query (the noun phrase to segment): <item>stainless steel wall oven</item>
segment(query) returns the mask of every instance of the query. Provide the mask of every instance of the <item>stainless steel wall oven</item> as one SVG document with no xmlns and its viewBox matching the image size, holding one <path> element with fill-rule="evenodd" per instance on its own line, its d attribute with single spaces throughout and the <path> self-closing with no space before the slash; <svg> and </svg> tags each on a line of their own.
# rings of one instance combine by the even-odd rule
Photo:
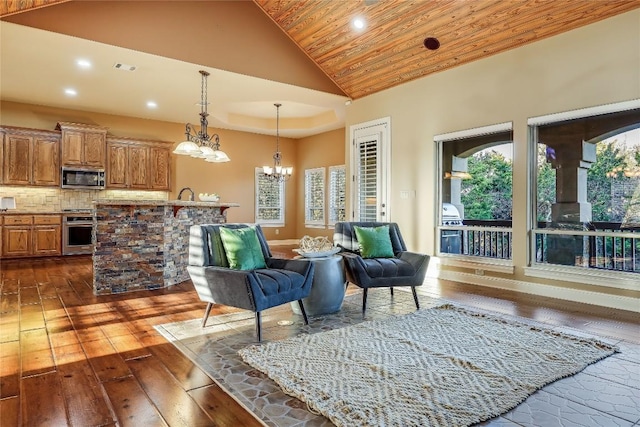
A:
<svg viewBox="0 0 640 427">
<path fill-rule="evenodd" d="M 93 254 L 93 217 L 90 211 L 68 211 L 63 214 L 63 240 L 62 251 L 63 255 Z"/>
</svg>

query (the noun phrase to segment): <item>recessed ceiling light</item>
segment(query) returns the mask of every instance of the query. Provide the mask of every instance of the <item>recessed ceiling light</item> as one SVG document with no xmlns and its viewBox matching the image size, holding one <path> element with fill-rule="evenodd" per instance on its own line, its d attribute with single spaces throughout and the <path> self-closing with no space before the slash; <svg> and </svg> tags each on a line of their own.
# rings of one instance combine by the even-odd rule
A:
<svg viewBox="0 0 640 427">
<path fill-rule="evenodd" d="M 157 103 L 153 101 L 148 101 L 146 104 L 148 108 L 154 109 L 157 108 Z"/>
<path fill-rule="evenodd" d="M 77 95 L 77 91 L 75 89 L 71 88 L 68 88 L 64 90 L 64 92 L 67 96 L 71 96 L 72 97 Z"/>
<path fill-rule="evenodd" d="M 92 63 L 88 60 L 84 59 L 78 59 L 76 62 L 77 66 L 84 69 L 88 69 L 92 67 Z"/>
<path fill-rule="evenodd" d="M 362 30 L 365 28 L 366 24 L 366 22 L 364 18 L 360 17 L 357 17 L 353 19 L 352 22 L 353 27 L 357 30 Z"/>
</svg>

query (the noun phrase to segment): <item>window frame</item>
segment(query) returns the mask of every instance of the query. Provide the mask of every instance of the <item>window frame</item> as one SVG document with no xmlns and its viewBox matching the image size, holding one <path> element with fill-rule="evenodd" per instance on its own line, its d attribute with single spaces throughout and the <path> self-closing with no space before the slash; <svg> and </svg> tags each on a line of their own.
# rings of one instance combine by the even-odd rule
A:
<svg viewBox="0 0 640 427">
<path fill-rule="evenodd" d="M 537 258 L 536 235 L 544 234 L 546 229 L 538 227 L 538 166 L 537 162 L 538 136 L 538 127 L 578 119 L 584 119 L 612 113 L 619 113 L 640 108 L 640 98 L 629 101 L 607 104 L 534 117 L 527 119 L 528 131 L 528 202 L 527 227 L 529 238 L 527 260 L 527 265 L 524 269 L 524 276 L 556 280 L 629 290 L 638 290 L 637 278 L 639 274 L 617 270 L 603 270 L 581 266 L 567 265 L 551 263 L 538 262 Z M 609 234 L 607 235 L 625 237 L 625 233 L 577 231 L 575 235 Z M 552 230 L 549 234 L 560 234 L 558 230 Z M 635 237 L 630 234 L 626 237 Z"/>
<path fill-rule="evenodd" d="M 310 228 L 325 228 L 326 220 L 326 184 L 325 167 L 320 167 L 316 168 L 305 169 L 305 180 L 304 184 L 305 192 L 305 227 Z M 321 195 L 321 206 L 311 206 L 311 195 L 318 190 L 311 188 L 313 185 L 312 177 L 319 175 L 321 178 L 319 191 Z M 311 218 L 310 213 L 311 209 L 321 209 L 322 213 L 322 218 L 315 220 Z"/>
<path fill-rule="evenodd" d="M 391 116 L 350 126 L 350 139 L 351 143 L 350 156 L 351 161 L 350 166 L 351 176 L 347 179 L 350 179 L 350 196 L 351 208 L 348 214 L 351 221 L 361 221 L 366 219 L 377 221 L 391 221 L 390 191 L 391 187 Z M 363 211 L 361 187 L 363 179 L 375 179 L 375 219 L 367 215 L 366 203 Z M 375 169 L 372 173 L 373 177 L 361 175 L 362 157 L 362 142 L 369 143 L 375 143 Z"/>
<path fill-rule="evenodd" d="M 265 177 L 262 167 L 255 167 L 255 210 L 254 215 L 255 223 L 265 227 L 285 227 L 285 210 L 286 204 L 285 191 L 286 189 L 284 181 L 272 184 L 279 184 L 279 206 L 270 207 L 266 206 L 260 206 L 259 201 L 259 194 L 262 192 L 261 187 L 261 177 Z M 275 208 L 280 209 L 280 214 L 278 219 L 260 219 L 260 209 L 265 209 L 267 208 Z"/>
<path fill-rule="evenodd" d="M 484 270 L 513 274 L 514 268 L 512 255 L 507 258 L 479 255 L 471 255 L 442 252 L 442 236 L 445 231 L 461 233 L 469 232 L 474 233 L 500 233 L 512 235 L 513 227 L 486 227 L 463 225 L 450 226 L 444 224 L 443 211 L 443 178 L 445 174 L 443 160 L 444 152 L 443 145 L 447 142 L 461 140 L 506 132 L 511 132 L 513 137 L 513 122 L 505 122 L 496 124 L 442 134 L 435 135 L 433 140 L 436 145 L 436 161 L 437 165 L 435 169 L 437 190 L 437 202 L 434 207 L 436 222 L 436 240 L 435 244 L 436 252 L 442 264 L 455 266 L 482 265 Z M 512 138 L 512 147 L 514 143 Z"/>
<path fill-rule="evenodd" d="M 337 214 L 336 214 L 339 209 L 343 209 L 344 213 L 342 221 L 347 221 L 347 216 L 346 205 L 347 201 L 346 186 L 347 179 L 346 172 L 346 165 L 341 165 L 329 166 L 329 177 L 328 196 L 329 202 L 327 218 L 328 222 L 328 227 L 335 227 L 335 224 L 340 221 Z M 340 189 L 336 188 L 337 186 L 335 174 L 336 171 L 341 172 L 343 176 L 344 186 Z M 335 193 L 342 193 L 342 202 L 340 202 L 340 194 Z"/>
</svg>

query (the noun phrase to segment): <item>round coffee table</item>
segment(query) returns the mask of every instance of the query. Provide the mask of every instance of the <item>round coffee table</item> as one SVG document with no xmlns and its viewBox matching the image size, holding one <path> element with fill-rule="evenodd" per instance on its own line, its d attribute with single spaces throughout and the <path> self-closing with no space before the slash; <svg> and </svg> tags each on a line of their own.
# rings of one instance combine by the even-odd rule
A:
<svg viewBox="0 0 640 427">
<path fill-rule="evenodd" d="M 310 293 L 308 297 L 303 299 L 306 314 L 312 316 L 333 313 L 340 310 L 345 295 L 346 281 L 342 255 L 331 255 L 333 256 L 318 258 L 304 258 L 314 264 L 314 273 L 312 285 Z M 294 313 L 301 314 L 299 306 L 297 302 L 292 302 L 291 306 Z M 299 259 L 303 257 L 295 257 Z"/>
</svg>

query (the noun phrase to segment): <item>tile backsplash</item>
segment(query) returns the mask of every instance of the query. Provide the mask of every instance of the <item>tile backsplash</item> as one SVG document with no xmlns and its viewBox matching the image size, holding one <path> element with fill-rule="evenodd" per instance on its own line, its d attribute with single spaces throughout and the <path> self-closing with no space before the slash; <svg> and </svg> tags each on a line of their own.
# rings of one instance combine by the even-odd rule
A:
<svg viewBox="0 0 640 427">
<path fill-rule="evenodd" d="M 15 212 L 23 211 L 36 212 L 45 212 L 60 211 L 64 209 L 73 209 L 92 208 L 92 202 L 97 199 L 123 199 L 130 200 L 134 199 L 145 200 L 169 200 L 169 192 L 163 191 L 106 190 L 71 190 L 56 188 L 23 187 L 5 186 L 0 185 L 0 197 L 15 197 L 16 204 L 16 208 Z"/>
</svg>

